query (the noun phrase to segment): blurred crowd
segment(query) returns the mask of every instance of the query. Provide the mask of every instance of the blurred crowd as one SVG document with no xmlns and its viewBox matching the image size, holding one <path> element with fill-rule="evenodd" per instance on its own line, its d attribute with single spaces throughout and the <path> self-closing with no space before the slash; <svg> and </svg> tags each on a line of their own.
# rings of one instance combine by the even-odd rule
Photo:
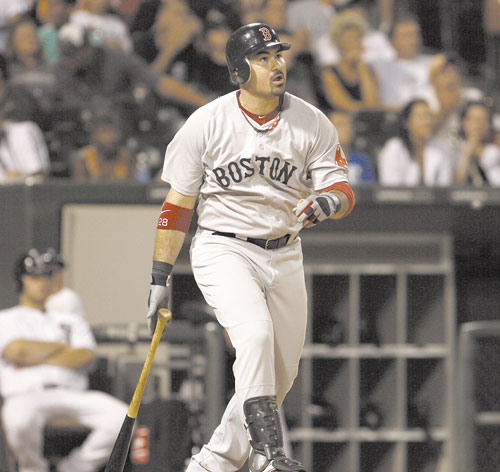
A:
<svg viewBox="0 0 500 472">
<path fill-rule="evenodd" d="M 460 184 L 500 186 L 500 118 L 497 100 L 499 73 L 498 55 L 492 55 L 485 70 L 478 71 L 459 54 L 431 39 L 437 15 L 423 9 L 432 2 L 411 0 L 18 0 L 0 0 L 0 183 L 16 182 L 31 178 L 68 178 L 82 180 L 131 180 L 148 181 L 157 178 L 167 144 L 194 109 L 233 89 L 226 66 L 225 45 L 230 33 L 243 24 L 261 20 L 275 28 L 283 40 L 292 42 L 292 49 L 283 52 L 288 65 L 287 90 L 322 109 L 336 126 L 349 162 L 350 181 L 355 185 L 372 184 L 399 186 Z M 500 0 L 483 0 L 488 50 L 500 51 Z"/>
</svg>

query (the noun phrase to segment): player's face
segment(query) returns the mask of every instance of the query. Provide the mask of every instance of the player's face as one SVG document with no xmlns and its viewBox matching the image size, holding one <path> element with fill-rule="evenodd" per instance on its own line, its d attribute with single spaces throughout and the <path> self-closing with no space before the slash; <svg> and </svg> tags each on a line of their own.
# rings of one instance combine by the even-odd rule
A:
<svg viewBox="0 0 500 472">
<path fill-rule="evenodd" d="M 51 277 L 46 275 L 23 275 L 23 291 L 22 296 L 25 301 L 32 306 L 43 305 L 51 293 L 52 285 Z"/>
<path fill-rule="evenodd" d="M 244 84 L 244 87 L 253 94 L 262 97 L 273 97 L 281 95 L 285 92 L 286 84 L 286 63 L 283 57 L 279 45 L 259 52 L 248 57 L 251 71 L 250 78 L 248 82 Z"/>
</svg>

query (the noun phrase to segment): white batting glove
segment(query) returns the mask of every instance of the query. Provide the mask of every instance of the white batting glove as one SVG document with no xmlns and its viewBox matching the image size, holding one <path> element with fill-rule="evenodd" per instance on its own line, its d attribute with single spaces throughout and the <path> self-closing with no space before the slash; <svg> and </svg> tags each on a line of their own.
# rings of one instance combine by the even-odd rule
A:
<svg viewBox="0 0 500 472">
<path fill-rule="evenodd" d="M 313 226 L 323 221 L 339 211 L 341 204 L 340 198 L 332 193 L 324 192 L 325 193 L 311 195 L 305 199 L 299 201 L 297 205 L 293 210 L 294 214 L 297 216 L 298 222 L 302 224 L 304 228 Z"/>
<path fill-rule="evenodd" d="M 148 304 L 147 321 L 149 330 L 152 336 L 154 334 L 158 318 L 158 310 L 162 308 L 168 308 L 168 304 L 170 295 L 170 278 L 169 278 L 166 286 L 162 285 L 158 285 L 151 283 L 150 287 L 150 291 L 148 300 Z"/>
</svg>

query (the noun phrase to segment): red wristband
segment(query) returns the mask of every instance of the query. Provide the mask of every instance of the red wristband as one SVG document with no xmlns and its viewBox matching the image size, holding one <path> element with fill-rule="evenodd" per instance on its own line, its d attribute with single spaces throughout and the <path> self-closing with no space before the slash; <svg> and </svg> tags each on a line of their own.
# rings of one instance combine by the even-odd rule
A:
<svg viewBox="0 0 500 472">
<path fill-rule="evenodd" d="M 349 202 L 349 209 L 345 212 L 343 216 L 345 216 L 349 214 L 353 208 L 355 204 L 355 198 L 354 193 L 352 189 L 348 183 L 342 182 L 338 182 L 323 190 L 326 191 L 336 190 L 342 192 L 347 198 Z"/>
<path fill-rule="evenodd" d="M 162 229 L 177 230 L 186 233 L 188 232 L 193 213 L 193 209 L 189 209 L 172 204 L 168 202 L 164 202 L 161 209 L 157 224 L 157 229 Z"/>
</svg>

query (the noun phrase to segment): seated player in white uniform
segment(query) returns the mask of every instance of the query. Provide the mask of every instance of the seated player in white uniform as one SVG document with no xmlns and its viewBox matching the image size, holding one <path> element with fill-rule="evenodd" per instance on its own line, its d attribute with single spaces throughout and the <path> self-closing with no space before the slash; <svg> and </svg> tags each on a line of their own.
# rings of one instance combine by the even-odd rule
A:
<svg viewBox="0 0 500 472">
<path fill-rule="evenodd" d="M 50 312 L 66 312 L 74 313 L 83 317 L 85 316 L 83 301 L 76 291 L 65 285 L 64 278 L 64 273 L 66 265 L 62 254 L 58 253 L 54 248 L 49 248 L 44 252 L 51 257 L 50 262 L 52 265 L 52 287 L 51 294 L 45 304 L 46 310 Z"/>
<path fill-rule="evenodd" d="M 251 471 L 304 471 L 302 463 L 286 456 L 278 411 L 297 374 L 306 332 L 307 301 L 299 230 L 331 218 L 338 219 L 348 214 L 354 205 L 354 195 L 347 179 L 347 164 L 334 126 L 322 112 L 296 96 L 285 92 L 286 64 L 281 52 L 291 45 L 282 41 L 270 26 L 260 23 L 242 26 L 232 34 L 226 45 L 226 54 L 231 80 L 240 87 L 200 108 L 192 114 L 167 147 L 162 177 L 171 187 L 162 208 L 157 225 L 148 315 L 150 330 L 156 326 L 157 310 L 169 304 L 169 277 L 184 241 L 197 199 L 198 230 L 191 244 L 191 260 L 194 277 L 208 304 L 213 309 L 218 321 L 227 332 L 236 354 L 233 370 L 235 377 L 235 393 L 211 439 L 190 461 L 187 472 L 227 472 L 239 470 L 248 458 Z"/>
<path fill-rule="evenodd" d="M 81 316 L 72 314 L 46 311 L 44 305 L 51 291 L 51 266 L 49 256 L 33 249 L 20 258 L 15 268 L 14 274 L 19 293 L 19 305 L 0 311 L 0 389 L 3 400 L 1 417 L 8 444 L 17 461 L 19 472 L 45 472 L 49 470 L 47 461 L 43 456 L 43 432 L 45 424 L 52 418 L 61 417 L 72 418 L 92 430 L 81 446 L 75 449 L 58 463 L 58 470 L 62 472 L 94 472 L 106 463 L 127 410 L 127 405 L 107 393 L 87 390 L 87 379 L 86 370 L 94 356 L 95 341 L 89 326 Z"/>
</svg>

